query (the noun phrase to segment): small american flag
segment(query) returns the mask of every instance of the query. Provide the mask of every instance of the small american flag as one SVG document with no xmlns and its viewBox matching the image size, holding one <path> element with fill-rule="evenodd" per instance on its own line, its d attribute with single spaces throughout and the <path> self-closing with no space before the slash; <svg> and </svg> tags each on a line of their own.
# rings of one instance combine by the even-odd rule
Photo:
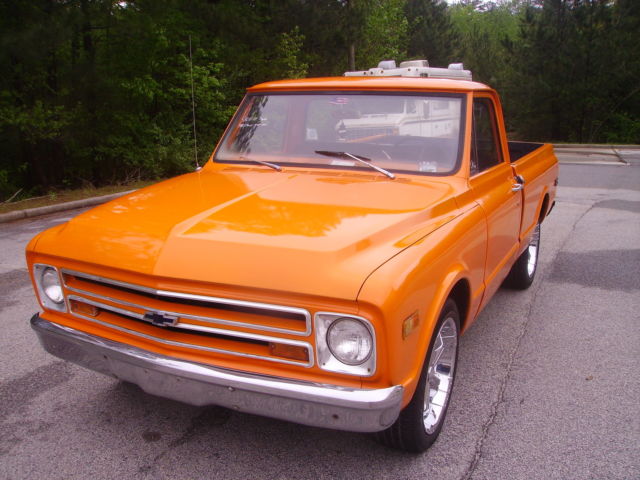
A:
<svg viewBox="0 0 640 480">
<path fill-rule="evenodd" d="M 345 97 L 334 97 L 330 102 L 331 104 L 338 105 L 345 105 L 349 103 L 349 99 Z"/>
</svg>

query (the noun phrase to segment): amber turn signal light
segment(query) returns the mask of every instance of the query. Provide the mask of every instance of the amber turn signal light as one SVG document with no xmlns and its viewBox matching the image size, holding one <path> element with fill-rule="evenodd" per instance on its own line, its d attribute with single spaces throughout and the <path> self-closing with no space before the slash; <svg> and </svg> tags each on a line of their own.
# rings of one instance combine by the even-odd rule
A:
<svg viewBox="0 0 640 480">
<path fill-rule="evenodd" d="M 407 338 L 418 325 L 419 323 L 419 316 L 418 311 L 416 311 L 413 313 L 403 321 L 402 334 L 403 340 Z"/>
<path fill-rule="evenodd" d="M 96 307 L 87 303 L 82 302 L 75 300 L 70 300 L 70 307 L 72 312 L 80 314 L 87 315 L 92 317 L 96 317 L 99 313 L 99 309 Z"/>
<path fill-rule="evenodd" d="M 309 361 L 309 356 L 308 349 L 304 347 L 300 346 L 285 344 L 270 342 L 269 345 L 269 350 L 271 355 L 289 359 L 305 361 Z"/>
</svg>

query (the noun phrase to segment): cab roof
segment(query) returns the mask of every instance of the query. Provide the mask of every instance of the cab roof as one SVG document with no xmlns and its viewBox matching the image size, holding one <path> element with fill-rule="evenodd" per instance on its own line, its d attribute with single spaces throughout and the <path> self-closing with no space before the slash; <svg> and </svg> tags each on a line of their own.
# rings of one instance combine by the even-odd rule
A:
<svg viewBox="0 0 640 480">
<path fill-rule="evenodd" d="M 249 88 L 248 92 L 289 91 L 319 91 L 364 90 L 379 91 L 383 90 L 396 91 L 444 91 L 457 92 L 492 91 L 490 87 L 481 83 L 471 81 L 444 79 L 388 76 L 384 77 L 332 77 L 283 80 L 262 83 Z"/>
</svg>

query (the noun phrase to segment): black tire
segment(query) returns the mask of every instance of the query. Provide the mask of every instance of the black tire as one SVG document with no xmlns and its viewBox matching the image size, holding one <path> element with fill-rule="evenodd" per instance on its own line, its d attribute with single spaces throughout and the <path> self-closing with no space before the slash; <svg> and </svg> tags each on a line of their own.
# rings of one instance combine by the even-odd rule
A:
<svg viewBox="0 0 640 480">
<path fill-rule="evenodd" d="M 514 264 L 504 282 L 504 285 L 508 288 L 519 290 L 524 290 L 530 287 L 534 280 L 537 269 L 540 250 L 540 238 L 541 236 L 540 223 L 538 223 L 531 238 L 528 246 Z"/>
<path fill-rule="evenodd" d="M 452 299 L 448 299 L 443 308 L 432 337 L 415 393 L 411 401 L 401 412 L 399 417 L 393 425 L 384 431 L 376 433 L 376 439 L 383 444 L 392 448 L 414 453 L 421 453 L 430 447 L 436 440 L 442 428 L 450 400 L 454 382 L 457 363 L 460 320 L 457 305 Z M 425 421 L 425 399 L 427 392 L 427 383 L 429 378 L 436 381 L 432 386 L 429 397 L 431 399 L 431 393 L 440 393 L 441 383 L 447 391 L 442 407 L 436 415 L 435 411 L 436 405 L 429 403 L 429 410 L 434 415 L 429 415 Z M 439 344 L 443 338 L 450 339 L 449 334 L 454 335 L 454 350 L 453 355 L 448 349 L 442 350 L 449 353 L 443 361 L 441 352 L 439 357 L 443 364 L 437 363 L 432 371 L 429 366 L 434 363 L 431 355 L 438 350 Z M 443 377 L 447 378 L 446 383 L 436 378 L 438 370 Z M 448 336 L 441 337 L 441 333 Z"/>
</svg>

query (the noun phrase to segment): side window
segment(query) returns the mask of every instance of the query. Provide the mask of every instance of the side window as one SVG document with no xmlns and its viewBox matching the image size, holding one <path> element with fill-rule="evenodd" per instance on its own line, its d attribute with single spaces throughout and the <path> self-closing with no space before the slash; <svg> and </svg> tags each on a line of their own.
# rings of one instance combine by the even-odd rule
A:
<svg viewBox="0 0 640 480">
<path fill-rule="evenodd" d="M 502 160 L 497 124 L 493 104 L 489 98 L 476 98 L 473 103 L 473 120 L 471 154 L 471 174 L 474 175 L 500 163 Z"/>
</svg>

